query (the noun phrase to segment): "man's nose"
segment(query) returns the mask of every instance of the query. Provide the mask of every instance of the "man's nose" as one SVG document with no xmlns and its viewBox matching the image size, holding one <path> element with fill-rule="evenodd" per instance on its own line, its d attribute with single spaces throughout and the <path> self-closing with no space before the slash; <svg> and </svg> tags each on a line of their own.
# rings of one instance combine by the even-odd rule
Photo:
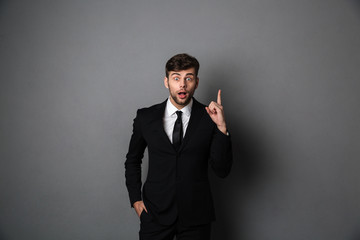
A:
<svg viewBox="0 0 360 240">
<path fill-rule="evenodd" d="M 183 79 L 181 80 L 180 81 L 180 87 L 182 88 L 186 88 L 186 81 L 187 80 Z"/>
</svg>

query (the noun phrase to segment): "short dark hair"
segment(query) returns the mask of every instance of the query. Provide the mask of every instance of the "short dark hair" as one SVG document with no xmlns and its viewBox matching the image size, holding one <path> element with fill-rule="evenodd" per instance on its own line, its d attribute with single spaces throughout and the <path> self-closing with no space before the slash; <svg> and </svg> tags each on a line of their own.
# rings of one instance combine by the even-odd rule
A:
<svg viewBox="0 0 360 240">
<path fill-rule="evenodd" d="M 169 71 L 177 71 L 186 70 L 192 68 L 194 68 L 196 77 L 197 77 L 200 66 L 199 62 L 198 61 L 195 57 L 191 56 L 190 55 L 185 53 L 180 53 L 182 54 L 178 54 L 172 57 L 167 61 L 165 69 L 165 73 L 167 78 L 169 77 Z"/>
</svg>

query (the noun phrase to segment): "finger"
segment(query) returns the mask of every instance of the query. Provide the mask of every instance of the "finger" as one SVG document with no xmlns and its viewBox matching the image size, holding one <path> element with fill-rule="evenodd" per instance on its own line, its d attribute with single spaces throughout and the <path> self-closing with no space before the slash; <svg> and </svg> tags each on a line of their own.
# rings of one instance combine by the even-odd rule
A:
<svg viewBox="0 0 360 240">
<path fill-rule="evenodd" d="M 138 203 L 140 204 L 136 204 L 134 207 L 137 214 L 140 215 L 144 207 L 143 208 L 143 203 Z"/>
<path fill-rule="evenodd" d="M 213 112 L 221 111 L 223 108 L 222 106 L 215 102 L 211 102 L 209 106 L 209 109 Z"/>
<path fill-rule="evenodd" d="M 144 209 L 147 213 L 147 210 L 145 205 L 142 201 L 139 207 L 140 211 L 140 214 Z"/>
<path fill-rule="evenodd" d="M 217 102 L 220 106 L 221 104 L 221 89 L 218 90 Z"/>
<path fill-rule="evenodd" d="M 216 112 L 216 106 L 215 108 L 216 104 L 215 102 L 211 102 L 208 107 L 207 107 L 209 111 L 211 114 L 215 114 Z"/>
<path fill-rule="evenodd" d="M 136 208 L 136 213 L 140 218 L 141 213 L 141 209 L 137 210 Z"/>
<path fill-rule="evenodd" d="M 210 107 L 205 107 L 206 110 L 209 115 L 213 114 L 212 113 L 209 108 Z"/>
</svg>

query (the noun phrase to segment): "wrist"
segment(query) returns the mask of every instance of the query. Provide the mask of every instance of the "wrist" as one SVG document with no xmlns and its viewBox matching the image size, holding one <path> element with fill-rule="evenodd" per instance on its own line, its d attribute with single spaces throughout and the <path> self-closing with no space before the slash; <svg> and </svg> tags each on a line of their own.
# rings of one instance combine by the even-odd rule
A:
<svg viewBox="0 0 360 240">
<path fill-rule="evenodd" d="M 219 125 L 221 126 L 217 126 L 219 130 L 220 131 L 225 134 L 227 134 L 227 129 L 226 125 Z"/>
</svg>

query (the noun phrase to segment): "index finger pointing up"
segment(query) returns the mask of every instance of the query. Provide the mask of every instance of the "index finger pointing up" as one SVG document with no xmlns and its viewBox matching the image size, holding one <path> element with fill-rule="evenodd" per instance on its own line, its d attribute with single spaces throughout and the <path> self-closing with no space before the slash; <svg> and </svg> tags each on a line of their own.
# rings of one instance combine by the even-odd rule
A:
<svg viewBox="0 0 360 240">
<path fill-rule="evenodd" d="M 219 89 L 218 91 L 217 102 L 220 106 L 221 104 L 221 90 Z"/>
</svg>

